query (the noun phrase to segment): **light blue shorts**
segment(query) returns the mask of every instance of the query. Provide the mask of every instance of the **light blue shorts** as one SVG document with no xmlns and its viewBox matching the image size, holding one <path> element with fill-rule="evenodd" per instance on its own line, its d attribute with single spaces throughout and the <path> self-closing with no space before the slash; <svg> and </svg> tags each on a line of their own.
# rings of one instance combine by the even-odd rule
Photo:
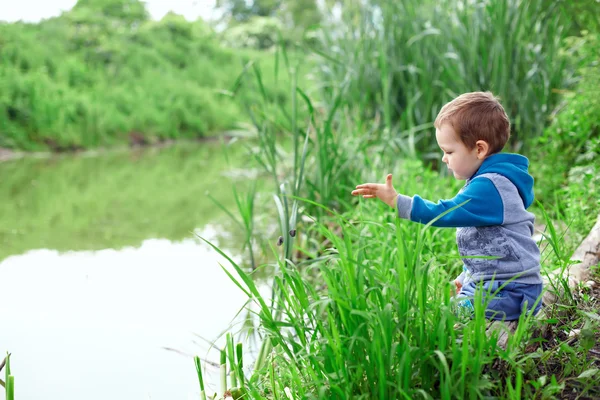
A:
<svg viewBox="0 0 600 400">
<path fill-rule="evenodd" d="M 457 297 L 459 307 L 473 310 L 474 299 L 476 291 L 482 291 L 482 305 L 487 301 L 487 306 L 485 312 L 486 318 L 494 320 L 518 320 L 524 309 L 528 312 L 533 312 L 534 315 L 538 313 L 542 305 L 542 301 L 536 302 L 541 295 L 543 288 L 543 284 L 528 284 L 509 282 L 498 292 L 498 288 L 503 286 L 504 282 L 485 282 L 481 285 L 474 282 L 470 282 L 463 286 Z"/>
</svg>

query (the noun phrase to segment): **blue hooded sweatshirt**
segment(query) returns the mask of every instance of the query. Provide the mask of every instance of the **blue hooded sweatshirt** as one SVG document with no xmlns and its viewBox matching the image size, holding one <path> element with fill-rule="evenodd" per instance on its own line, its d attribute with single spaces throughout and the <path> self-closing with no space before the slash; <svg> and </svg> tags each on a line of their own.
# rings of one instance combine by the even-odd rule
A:
<svg viewBox="0 0 600 400">
<path fill-rule="evenodd" d="M 397 209 L 399 217 L 426 224 L 452 208 L 461 205 L 432 223 L 436 227 L 457 227 L 457 241 L 459 252 L 463 259 L 467 271 L 458 278 L 464 283 L 496 280 L 500 282 L 509 280 L 526 284 L 542 284 L 539 248 L 532 238 L 534 227 L 534 215 L 526 210 L 533 203 L 533 178 L 528 172 L 528 159 L 522 155 L 501 153 L 489 156 L 454 198 L 433 203 L 418 196 L 411 197 L 403 195 L 397 197 Z M 490 256 L 495 258 L 477 258 L 477 256 Z"/>
</svg>

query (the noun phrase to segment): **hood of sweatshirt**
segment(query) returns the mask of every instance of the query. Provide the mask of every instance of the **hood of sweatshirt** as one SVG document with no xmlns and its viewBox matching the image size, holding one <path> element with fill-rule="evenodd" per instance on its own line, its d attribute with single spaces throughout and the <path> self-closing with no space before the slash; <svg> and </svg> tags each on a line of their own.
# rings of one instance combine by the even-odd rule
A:
<svg viewBox="0 0 600 400">
<path fill-rule="evenodd" d="M 533 203 L 534 197 L 533 189 L 534 179 L 528 172 L 529 160 L 524 156 L 518 154 L 502 153 L 489 156 L 485 159 L 479 169 L 471 178 L 472 179 L 480 175 L 487 173 L 497 173 L 509 179 L 516 187 L 523 201 L 525 208 L 527 208 Z"/>
</svg>

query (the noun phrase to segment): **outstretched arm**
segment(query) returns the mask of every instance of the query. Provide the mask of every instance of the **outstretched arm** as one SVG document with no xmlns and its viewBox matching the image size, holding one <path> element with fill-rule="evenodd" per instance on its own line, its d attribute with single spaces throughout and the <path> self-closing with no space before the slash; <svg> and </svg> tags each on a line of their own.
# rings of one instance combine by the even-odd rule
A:
<svg viewBox="0 0 600 400">
<path fill-rule="evenodd" d="M 500 195 L 494 184 L 488 178 L 478 178 L 473 180 L 464 191 L 451 199 L 441 200 L 436 203 L 424 199 L 417 195 L 413 197 L 398 194 L 392 184 L 392 174 L 387 174 L 385 184 L 373 183 L 358 184 L 352 195 L 367 198 L 378 198 L 393 208 L 397 208 L 398 217 L 407 219 L 424 224 L 428 223 L 450 209 L 460 206 L 433 222 L 433 226 L 442 227 L 489 226 L 502 224 L 504 215 L 503 210 L 503 203 Z"/>
<path fill-rule="evenodd" d="M 425 224 L 435 219 L 448 210 L 455 208 L 432 223 L 435 227 L 470 227 L 499 225 L 503 223 L 504 215 L 504 206 L 500 195 L 494 184 L 487 178 L 477 178 L 472 180 L 466 188 L 452 199 L 438 201 L 437 203 L 424 199 L 417 195 L 413 197 L 399 195 L 397 201 L 398 215 L 402 218 Z"/>
<path fill-rule="evenodd" d="M 363 196 L 363 198 L 378 198 L 385 203 L 394 209 L 396 206 L 396 199 L 398 195 L 394 188 L 392 184 L 392 174 L 388 174 L 386 177 L 385 184 L 371 183 L 366 183 L 357 185 L 355 190 L 351 192 L 352 195 L 357 196 Z"/>
</svg>

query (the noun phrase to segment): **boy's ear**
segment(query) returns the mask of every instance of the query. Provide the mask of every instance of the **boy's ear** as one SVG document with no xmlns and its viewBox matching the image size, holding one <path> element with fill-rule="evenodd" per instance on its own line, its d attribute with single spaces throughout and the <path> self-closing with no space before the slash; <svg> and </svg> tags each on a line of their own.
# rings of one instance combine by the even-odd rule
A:
<svg viewBox="0 0 600 400">
<path fill-rule="evenodd" d="M 481 140 L 479 140 L 475 143 L 475 147 L 477 151 L 477 158 L 481 160 L 483 159 L 489 154 L 490 148 L 489 144 L 485 141 Z"/>
</svg>

